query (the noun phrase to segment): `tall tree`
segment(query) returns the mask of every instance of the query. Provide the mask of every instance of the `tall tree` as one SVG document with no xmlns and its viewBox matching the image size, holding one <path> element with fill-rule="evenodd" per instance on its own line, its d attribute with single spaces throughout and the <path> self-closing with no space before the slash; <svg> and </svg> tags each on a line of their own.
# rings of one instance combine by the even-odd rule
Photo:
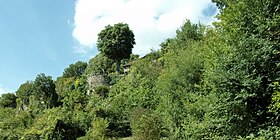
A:
<svg viewBox="0 0 280 140">
<path fill-rule="evenodd" d="M 133 45 L 135 45 L 134 33 L 130 29 L 128 25 L 128 24 L 123 23 L 119 23 L 112 26 L 109 25 L 105 27 L 105 29 L 101 31 L 98 35 L 97 46 L 99 50 L 100 51 L 105 54 L 108 58 L 115 60 L 117 67 L 117 71 L 119 74 L 120 68 L 120 61 L 123 59 L 129 58 L 132 51 Z"/>
<path fill-rule="evenodd" d="M 33 88 L 32 90 L 33 84 L 33 83 L 29 81 L 25 82 L 27 83 L 22 84 L 16 92 L 17 97 L 18 97 L 22 104 L 29 105 L 29 98 L 32 94 Z"/>
<path fill-rule="evenodd" d="M 51 76 L 46 76 L 46 75 L 42 73 L 43 74 L 39 74 L 36 78 L 33 85 L 33 88 L 36 101 L 39 101 L 39 105 L 40 103 L 42 107 L 43 105 L 43 108 L 50 108 L 56 106 L 58 98 L 58 96 L 55 90 L 55 85 L 53 81 Z"/>
</svg>

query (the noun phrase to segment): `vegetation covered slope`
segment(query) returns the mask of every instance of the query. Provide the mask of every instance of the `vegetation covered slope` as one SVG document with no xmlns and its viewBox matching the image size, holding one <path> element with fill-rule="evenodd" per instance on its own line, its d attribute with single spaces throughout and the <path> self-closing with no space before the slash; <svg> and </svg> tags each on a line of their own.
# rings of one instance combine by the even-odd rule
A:
<svg viewBox="0 0 280 140">
<path fill-rule="evenodd" d="M 280 4 L 278 0 L 232 0 L 213 0 L 220 9 L 219 21 L 214 23 L 214 27 L 210 27 L 199 24 L 194 24 L 187 20 L 176 32 L 176 36 L 160 44 L 161 49 L 152 52 L 141 58 L 136 55 L 130 55 L 130 58 L 122 58 L 120 72 L 115 72 L 116 64 L 102 53 L 91 59 L 89 63 L 79 62 L 72 64 L 66 69 L 62 76 L 53 81 L 51 77 L 40 73 L 33 81 L 29 81 L 21 85 L 15 94 L 3 94 L 0 100 L 0 139 L 21 139 L 25 140 L 50 139 L 77 139 L 81 140 L 90 139 L 120 139 L 153 140 L 168 139 L 172 140 L 199 139 L 280 139 L 279 113 L 280 109 L 280 22 Z M 123 68 L 127 69 L 128 66 L 130 71 L 124 73 Z"/>
</svg>

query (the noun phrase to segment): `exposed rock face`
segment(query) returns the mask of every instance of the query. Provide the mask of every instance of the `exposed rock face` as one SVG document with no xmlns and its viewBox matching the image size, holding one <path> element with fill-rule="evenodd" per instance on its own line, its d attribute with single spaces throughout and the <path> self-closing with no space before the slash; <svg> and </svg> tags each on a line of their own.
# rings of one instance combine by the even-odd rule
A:
<svg viewBox="0 0 280 140">
<path fill-rule="evenodd" d="M 103 75 L 90 75 L 92 76 L 88 76 L 87 81 L 88 85 L 88 89 L 87 94 L 90 95 L 93 93 L 95 88 L 99 86 L 106 85 L 107 83 Z"/>
</svg>

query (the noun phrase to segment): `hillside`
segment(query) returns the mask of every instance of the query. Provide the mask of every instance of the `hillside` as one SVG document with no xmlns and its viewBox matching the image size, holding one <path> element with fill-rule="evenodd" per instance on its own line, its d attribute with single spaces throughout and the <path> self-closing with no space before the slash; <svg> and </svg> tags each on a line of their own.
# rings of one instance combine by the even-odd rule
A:
<svg viewBox="0 0 280 140">
<path fill-rule="evenodd" d="M 79 61 L 66 68 L 61 76 L 54 80 L 45 74 L 40 74 L 33 80 L 22 84 L 15 94 L 9 93 L 3 94 L 0 100 L 0 139 L 6 140 L 20 139 L 24 140 L 51 139 L 72 140 L 76 139 L 81 140 L 94 139 L 99 140 L 116 139 L 155 140 L 166 139 L 175 140 L 198 139 L 252 139 L 263 140 L 280 138 L 280 126 L 279 122 L 280 100 L 280 6 L 279 0 L 241 0 L 237 1 L 219 0 L 213 0 L 220 9 L 217 22 L 213 23 L 213 27 L 191 23 L 188 19 L 176 32 L 176 37 L 167 39 L 160 44 L 161 50 L 154 50 L 142 57 L 138 55 L 127 53 L 119 53 L 127 56 L 120 59 L 116 56 L 110 58 L 107 54 L 102 51 L 88 62 Z M 105 47 L 112 46 L 116 41 L 108 44 L 102 42 Z M 100 36 L 104 35 L 108 39 L 110 34 L 104 31 Z"/>
</svg>

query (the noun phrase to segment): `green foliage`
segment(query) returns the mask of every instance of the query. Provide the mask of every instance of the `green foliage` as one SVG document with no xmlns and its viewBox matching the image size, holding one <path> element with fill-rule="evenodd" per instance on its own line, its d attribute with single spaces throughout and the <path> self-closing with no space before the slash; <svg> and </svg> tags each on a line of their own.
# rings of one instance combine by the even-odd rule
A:
<svg viewBox="0 0 280 140">
<path fill-rule="evenodd" d="M 220 3 L 226 3 L 226 7 L 222 11 L 219 17 L 221 21 L 222 28 L 226 31 L 232 36 L 245 35 L 255 35 L 261 38 L 270 38 L 271 41 L 279 41 L 279 30 L 280 26 L 279 24 L 280 18 L 279 13 L 279 9 L 280 5 L 278 0 L 263 0 L 261 1 L 257 0 L 245 1 L 247 0 L 233 1 L 223 0 L 223 2 L 217 2 Z"/>
<path fill-rule="evenodd" d="M 60 104 L 63 104 L 63 106 L 69 109 L 79 108 L 83 108 L 86 104 L 88 99 L 87 100 L 86 94 L 87 90 L 86 86 L 87 82 L 86 83 L 87 76 L 83 75 L 87 68 L 87 63 L 79 61 L 74 64 L 72 64 L 67 68 L 66 68 L 64 73 L 63 76 L 57 78 L 55 82 L 55 90 L 59 97 Z"/>
<path fill-rule="evenodd" d="M 56 87 L 56 91 L 59 96 L 59 99 L 62 104 L 66 107 L 66 106 L 70 108 L 76 108 L 74 107 L 80 108 L 86 105 L 88 99 L 86 93 L 87 88 L 86 87 L 86 78 L 82 76 L 83 77 L 73 77 L 67 78 L 59 77 L 56 81 L 55 83 Z"/>
<path fill-rule="evenodd" d="M 16 92 L 16 96 L 18 97 L 21 102 L 21 104 L 29 105 L 29 99 L 33 92 L 33 88 L 31 87 L 33 87 L 33 83 L 30 81 L 25 82 L 27 83 L 22 84 Z"/>
<path fill-rule="evenodd" d="M 70 64 L 68 68 L 65 69 L 62 76 L 63 78 L 78 77 L 82 76 L 82 75 L 86 69 L 87 67 L 87 63 L 85 62 L 79 61 L 74 64 Z"/>
<path fill-rule="evenodd" d="M 131 116 L 131 125 L 132 129 L 133 137 L 135 140 L 148 140 L 146 139 L 155 140 L 159 140 L 161 137 L 162 126 L 160 117 L 157 115 L 146 109 L 142 108 L 135 108 Z"/>
<path fill-rule="evenodd" d="M 95 121 L 95 118 L 100 119 L 105 119 L 108 124 L 105 135 L 106 139 L 113 138 L 119 138 L 126 137 L 131 135 L 131 131 L 127 117 L 123 114 L 110 109 L 109 105 L 110 106 L 108 101 L 112 99 L 108 98 L 103 99 L 103 98 L 95 94 L 93 94 L 90 99 L 88 105 L 85 110 L 87 111 L 89 116 L 91 116 Z M 95 128 L 94 127 L 89 129 L 90 133 L 93 131 L 94 131 Z"/>
<path fill-rule="evenodd" d="M 227 45 L 232 46 L 232 55 L 225 58 L 219 65 L 218 69 L 223 76 L 219 78 L 216 84 L 216 89 L 221 98 L 221 105 L 219 108 L 225 118 L 226 133 L 232 136 L 242 135 L 243 136 L 253 133 L 261 126 L 268 124 L 266 123 L 274 123 L 273 121 L 269 122 L 268 118 L 273 117 L 271 113 L 268 112 L 268 107 L 271 102 L 271 98 L 273 91 L 272 82 L 280 80 L 277 74 L 279 71 L 279 56 L 277 52 L 279 52 L 279 41 L 277 33 L 279 29 L 279 2 L 269 0 L 259 1 L 255 0 L 251 1 L 242 0 L 240 1 L 225 1 L 226 5 L 219 16 L 221 22 L 217 24 L 217 28 L 220 28 L 227 41 Z"/>
<path fill-rule="evenodd" d="M 70 78 L 66 79 L 65 79 L 67 85 L 62 85 L 61 87 L 67 89 L 62 89 L 62 94 L 63 92 L 65 93 L 62 100 L 61 101 L 63 102 L 63 106 L 69 109 L 81 109 L 85 107 L 87 103 L 88 99 L 87 95 L 86 94 L 86 87 L 85 89 L 86 82 L 84 78 L 80 78 L 76 79 L 74 78 L 68 79 Z"/>
<path fill-rule="evenodd" d="M 83 139 L 103 140 L 107 140 L 109 138 L 107 137 L 106 136 L 107 128 L 109 125 L 108 121 L 106 119 L 100 118 L 96 118 L 96 119 L 92 121 L 92 129 L 88 132 L 87 133 L 85 137 Z"/>
<path fill-rule="evenodd" d="M 129 61 L 133 61 L 138 59 L 140 56 L 137 54 L 131 54 L 129 60 Z"/>
<path fill-rule="evenodd" d="M 17 104 L 16 102 L 17 96 L 16 98 L 15 94 L 9 93 L 5 94 L 2 94 L 0 100 L 0 108 L 3 107 L 5 108 L 8 107 L 12 108 L 16 108 Z"/>
<path fill-rule="evenodd" d="M 63 106 L 71 110 L 72 109 L 79 109 L 79 110 L 84 108 L 85 107 L 88 100 L 88 98 L 86 94 L 87 93 L 80 92 L 77 90 L 73 90 L 75 91 L 70 92 L 67 97 L 63 99 Z"/>
<path fill-rule="evenodd" d="M 109 91 L 109 87 L 105 86 L 98 86 L 97 88 L 96 86 L 95 92 L 96 94 L 103 98 L 107 98 L 108 96 Z"/>
<path fill-rule="evenodd" d="M 0 124 L 0 139 L 5 139 L 9 140 L 20 139 L 24 132 L 26 128 L 27 128 L 31 125 L 33 120 L 33 116 L 27 112 L 25 112 L 17 113 L 16 110 L 8 108 L 4 108 L 6 109 L 0 109 L 0 119 L 1 117 Z"/>
<path fill-rule="evenodd" d="M 279 138 L 280 136 L 280 128 L 275 126 L 270 126 L 266 129 L 260 129 L 257 134 L 251 134 L 243 138 L 238 138 L 241 140 L 274 140 Z"/>
<path fill-rule="evenodd" d="M 176 32 L 176 38 L 182 42 L 194 41 L 198 41 L 202 39 L 203 39 L 203 35 L 205 31 L 205 27 L 203 25 L 199 24 L 193 24 L 189 21 L 191 20 L 186 20 L 182 27 L 178 30 Z"/>
<path fill-rule="evenodd" d="M 123 114 L 129 114 L 129 113 L 134 107 L 139 106 L 151 108 L 153 108 L 153 110 L 158 102 L 157 97 L 153 89 L 156 80 L 160 73 L 161 69 L 161 63 L 156 60 L 152 54 L 149 55 L 151 56 L 147 56 L 141 60 L 134 62 L 134 64 L 130 69 L 130 73 L 125 77 L 121 79 L 114 85 L 112 87 L 109 94 L 114 97 L 113 98 L 112 103 L 113 104 L 112 108 L 117 112 L 121 112 L 125 111 L 126 113 Z"/>
<path fill-rule="evenodd" d="M 176 36 L 160 44 L 161 50 L 151 52 L 143 57 L 131 54 L 132 49 L 135 44 L 134 35 L 127 24 L 120 23 L 113 26 L 107 26 L 98 35 L 97 46 L 101 53 L 90 60 L 89 64 L 80 61 L 67 67 L 62 75 L 54 83 L 51 77 L 43 74 L 38 75 L 34 82 L 27 82 L 21 85 L 17 92 L 17 96 L 4 94 L 0 99 L 0 139 L 103 139 L 174 139 L 178 140 L 193 139 L 257 139 L 262 140 L 279 138 L 280 98 L 279 92 L 280 54 L 279 38 L 280 20 L 279 12 L 280 3 L 276 0 L 236 0 L 232 1 L 226 0 L 213 0 L 221 10 L 214 28 L 192 23 L 188 20 L 176 31 Z M 107 85 L 93 86 L 88 83 L 89 76 L 100 76 L 105 77 Z M 8 107 L 15 107 L 15 99 L 20 106 L 28 105 L 27 111 L 16 110 Z M 130 68 L 123 75 L 119 74 L 121 65 Z M 118 73 L 113 73 L 116 66 Z M 87 94 L 94 90 L 95 94 Z M 57 100 L 62 106 L 58 107 Z"/>
<path fill-rule="evenodd" d="M 168 130 L 168 134 L 170 138 L 175 139 L 186 139 L 191 137 L 184 137 L 184 132 L 186 131 L 187 127 L 184 128 L 183 125 L 190 121 L 194 121 L 199 124 L 198 120 L 202 120 L 204 116 L 205 110 L 201 108 L 196 108 L 192 107 L 204 97 L 200 95 L 199 90 L 202 79 L 202 74 L 204 65 L 204 57 L 203 48 L 204 44 L 199 41 L 203 36 L 201 32 L 205 27 L 189 23 L 191 22 L 186 22 L 181 28 L 181 32 L 177 32 L 177 37 L 167 42 L 164 55 L 163 54 L 164 64 L 164 68 L 156 84 L 157 93 L 160 97 L 159 105 L 157 106 L 157 110 L 160 112 L 164 119 L 164 127 Z M 195 42 L 192 40 L 199 40 Z"/>
<path fill-rule="evenodd" d="M 104 30 L 101 31 L 98 35 L 97 46 L 100 52 L 104 54 L 109 58 L 115 60 L 116 62 L 117 68 L 117 72 L 119 72 L 120 62 L 123 59 L 129 58 L 132 51 L 133 45 L 135 44 L 134 33 L 129 28 L 128 24 L 120 23 L 118 23 L 113 26 L 107 25 Z"/>
<path fill-rule="evenodd" d="M 75 89 L 75 82 L 77 78 L 76 77 L 72 77 L 68 78 L 59 77 L 55 82 L 55 88 L 57 95 L 58 93 L 59 99 L 60 100 L 61 100 L 65 98 L 67 96 L 68 96 L 69 93 Z"/>
<path fill-rule="evenodd" d="M 33 92 L 35 99 L 35 101 L 39 104 L 37 104 L 39 108 L 43 108 L 44 109 L 53 107 L 57 105 L 58 96 L 55 90 L 55 85 L 51 77 L 52 76 L 47 76 L 44 74 L 39 74 L 34 81 L 33 86 Z"/>
<path fill-rule="evenodd" d="M 32 126 L 27 129 L 21 139 L 39 139 L 47 140 L 52 139 L 62 140 L 67 139 L 75 139 L 85 134 L 78 126 L 75 122 L 71 120 L 71 114 L 68 112 L 63 111 L 61 108 L 52 108 L 54 109 L 50 109 L 44 110 L 44 113 L 36 117 Z"/>
<path fill-rule="evenodd" d="M 274 113 L 278 116 L 279 116 L 280 110 L 280 87 L 278 82 L 274 82 L 273 84 L 274 88 L 274 92 L 272 96 L 271 103 L 269 107 L 269 111 Z"/>
<path fill-rule="evenodd" d="M 128 24 L 120 23 L 118 23 L 113 26 L 107 25 L 104 30 L 101 31 L 98 35 L 98 41 L 97 45 L 100 51 L 110 58 L 111 59 L 115 60 L 119 60 L 127 58 L 129 58 L 134 44 L 135 44 L 134 35 L 132 31 L 131 29 L 130 31 Z"/>
<path fill-rule="evenodd" d="M 212 0 L 212 2 L 216 3 L 216 6 L 221 10 L 225 8 L 228 4 L 228 0 Z"/>
<path fill-rule="evenodd" d="M 89 64 L 85 71 L 85 74 L 88 75 L 102 74 L 106 74 L 114 72 L 114 61 L 105 56 L 105 55 L 101 53 L 97 55 L 93 58 L 89 60 Z"/>
</svg>

